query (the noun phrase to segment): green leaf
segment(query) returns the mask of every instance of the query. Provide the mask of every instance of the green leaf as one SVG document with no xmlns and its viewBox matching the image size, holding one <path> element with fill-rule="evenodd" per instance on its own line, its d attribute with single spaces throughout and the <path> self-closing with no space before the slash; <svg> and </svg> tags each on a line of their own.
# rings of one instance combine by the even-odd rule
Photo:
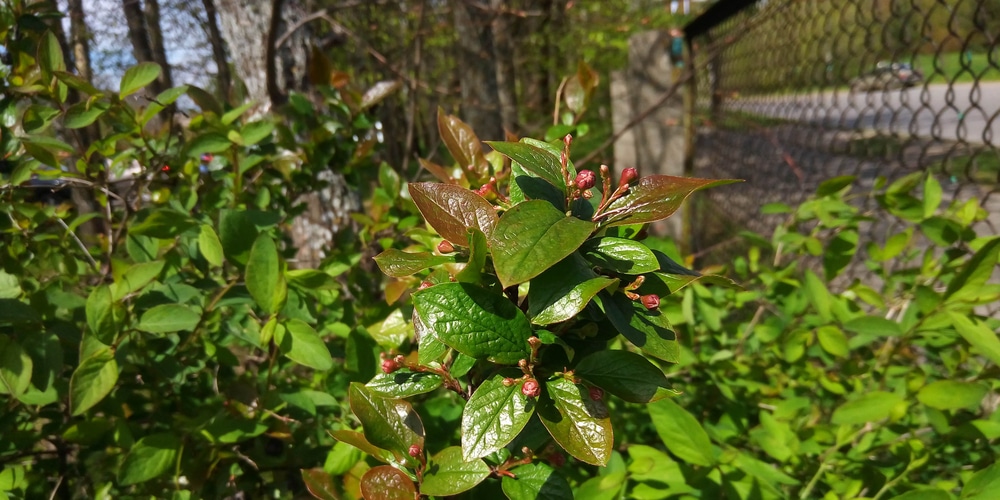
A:
<svg viewBox="0 0 1000 500">
<path fill-rule="evenodd" d="M 658 175 L 642 177 L 625 195 L 611 203 L 603 216 L 608 222 L 607 226 L 615 226 L 653 222 L 666 218 L 673 214 L 690 194 L 698 190 L 738 182 L 738 180 L 714 180 Z"/>
<path fill-rule="evenodd" d="M 576 384 L 565 378 L 559 377 L 545 382 L 547 394 L 551 399 L 541 403 L 538 409 L 539 417 L 555 441 L 574 457 L 589 464 L 601 466 L 606 465 L 611 455 L 613 443 L 613 433 L 609 413 L 603 400 L 593 400 L 587 387 L 582 384 Z"/>
<path fill-rule="evenodd" d="M 810 270 L 807 270 L 803 280 L 803 285 L 807 296 L 822 319 L 827 320 L 832 320 L 831 305 L 832 297 L 821 279 L 814 273 Z"/>
<path fill-rule="evenodd" d="M 504 214 L 500 219 L 490 240 L 495 268 L 498 278 L 505 288 L 530 280 L 571 254 L 589 237 L 595 227 L 593 223 L 567 216 L 547 202 L 538 200 L 522 202 Z"/>
<path fill-rule="evenodd" d="M 143 314 L 136 329 L 146 332 L 160 334 L 181 331 L 194 331 L 202 316 L 189 306 L 178 304 L 161 304 L 150 309 Z"/>
<path fill-rule="evenodd" d="M 423 476 L 420 489 L 420 493 L 431 496 L 442 496 L 455 495 L 470 490 L 484 480 L 491 472 L 489 467 L 482 459 L 476 459 L 469 461 L 463 459 L 462 447 L 453 446 L 444 449 L 431 458 Z"/>
<path fill-rule="evenodd" d="M 589 239 L 582 247 L 581 251 L 593 264 L 606 270 L 618 273 L 636 275 L 656 271 L 660 268 L 656 257 L 651 250 L 642 243 L 629 239 L 609 237 Z"/>
<path fill-rule="evenodd" d="M 832 325 L 826 325 L 817 329 L 817 337 L 822 348 L 831 355 L 842 358 L 846 358 L 850 355 L 850 350 L 847 337 L 841 329 Z"/>
<path fill-rule="evenodd" d="M 339 441 L 354 447 L 363 452 L 383 462 L 387 462 L 391 457 L 388 451 L 377 447 L 371 444 L 362 433 L 347 430 L 331 431 L 330 435 Z"/>
<path fill-rule="evenodd" d="M 506 377 L 518 379 L 520 371 L 510 369 L 494 373 L 479 386 L 468 401 L 463 412 L 461 429 L 463 458 L 468 461 L 489 455 L 510 443 L 521 431 L 534 413 L 534 403 L 521 393 L 523 382 L 519 380 L 509 386 L 505 386 L 503 382 Z"/>
<path fill-rule="evenodd" d="M 414 500 L 417 496 L 416 488 L 412 480 L 403 472 L 389 465 L 382 465 L 368 470 L 361 478 L 360 486 L 363 497 L 367 499 L 390 500 Z"/>
<path fill-rule="evenodd" d="M 250 146 L 258 143 L 271 135 L 275 128 L 275 124 L 269 119 L 254 121 L 246 124 L 241 128 L 240 133 L 246 146 Z"/>
<path fill-rule="evenodd" d="M 662 360 L 674 363 L 678 361 L 680 356 L 680 348 L 675 335 L 666 317 L 659 310 L 649 311 L 637 301 L 632 301 L 619 292 L 611 295 L 604 292 L 598 294 L 594 298 L 602 308 L 613 326 L 630 342 L 647 354 Z"/>
<path fill-rule="evenodd" d="M 280 310 L 279 297 L 277 293 L 281 276 L 281 269 L 276 245 L 269 235 L 261 233 L 256 239 L 250 252 L 246 267 L 245 278 L 246 286 L 257 305 L 267 313 L 272 314 Z"/>
<path fill-rule="evenodd" d="M 129 228 L 129 233 L 135 235 L 142 235 L 162 239 L 171 239 L 176 237 L 197 225 L 188 215 L 171 209 L 160 208 L 153 211 L 144 219 Z"/>
<path fill-rule="evenodd" d="M 482 151 L 480 140 L 470 126 L 455 116 L 445 114 L 442 108 L 438 108 L 438 128 L 440 136 L 446 147 L 461 169 L 465 169 L 471 166 L 480 177 L 486 177 L 489 171 L 489 165 Z M 486 230 L 484 233 L 490 234 Z"/>
<path fill-rule="evenodd" d="M 159 433 L 150 435 L 142 438 L 133 446 L 124 460 L 118 474 L 118 481 L 120 485 L 125 486 L 147 481 L 155 478 L 174 468 L 180 446 L 180 442 L 175 435 L 166 433 Z"/>
<path fill-rule="evenodd" d="M 451 256 L 437 255 L 429 252 L 420 252 L 412 253 L 390 248 L 377 255 L 373 258 L 383 273 L 392 277 L 406 277 L 428 268 L 442 264 L 455 261 L 455 258 Z"/>
<path fill-rule="evenodd" d="M 949 283 L 944 296 L 946 299 L 965 287 L 978 287 L 983 285 L 991 276 L 1000 256 L 1000 237 L 994 237 L 979 249 L 969 260 L 960 271 Z"/>
<path fill-rule="evenodd" d="M 199 232 L 198 241 L 198 247 L 201 254 L 211 266 L 217 267 L 222 265 L 224 261 L 224 256 L 222 244 L 218 236 L 212 227 L 208 225 L 202 225 Z"/>
<path fill-rule="evenodd" d="M 626 471 L 606 472 L 602 471 L 601 475 L 591 477 L 582 483 L 574 490 L 574 498 L 596 500 L 614 500 L 621 497 L 623 487 L 626 485 Z"/>
<path fill-rule="evenodd" d="M 233 144 L 226 135 L 215 132 L 210 132 L 197 135 L 187 146 L 187 154 L 192 157 L 199 157 L 203 154 L 210 153 L 214 154 L 223 152 L 229 149 Z"/>
<path fill-rule="evenodd" d="M 379 373 L 365 385 L 372 392 L 381 396 L 388 397 L 405 398 L 433 391 L 442 385 L 442 379 L 440 375 L 426 372 L 414 372 L 407 369 L 401 369 L 391 373 Z"/>
<path fill-rule="evenodd" d="M 517 466 L 510 470 L 515 477 L 504 476 L 501 480 L 501 487 L 508 499 L 517 500 L 525 499 L 540 500 L 572 500 L 574 496 L 568 482 L 551 467 L 543 463 L 535 462 Z"/>
<path fill-rule="evenodd" d="M 456 185 L 426 182 L 426 183 L 408 183 L 409 194 L 426 221 L 444 238 L 456 245 L 468 247 L 467 228 L 477 228 L 489 237 L 493 232 L 498 220 L 495 210 L 491 204 L 482 197 L 469 190 Z"/>
<path fill-rule="evenodd" d="M 942 200 L 942 187 L 933 174 L 928 173 L 924 186 L 923 200 L 924 204 L 924 217 L 927 218 L 931 217 L 937 210 Z"/>
<path fill-rule="evenodd" d="M 40 133 L 47 129 L 55 118 L 59 116 L 60 110 L 38 104 L 33 104 L 27 107 L 22 117 L 22 125 L 25 132 L 30 133 Z"/>
<path fill-rule="evenodd" d="M 31 383 L 33 368 L 33 362 L 28 353 L 12 338 L 6 335 L 0 335 L 0 393 L 9 394 L 17 399 L 27 391 Z"/>
<path fill-rule="evenodd" d="M 529 314 L 533 324 L 544 325 L 566 321 L 574 317 L 583 310 L 597 293 L 617 283 L 617 279 L 597 275 L 577 251 L 546 270 L 533 280 L 528 291 Z"/>
<path fill-rule="evenodd" d="M 139 119 L 140 124 L 144 126 L 155 116 L 168 106 L 176 101 L 181 96 L 187 93 L 189 86 L 183 85 L 165 90 L 157 95 L 146 107 Z"/>
<path fill-rule="evenodd" d="M 279 347 L 282 353 L 290 359 L 302 365 L 321 371 L 330 370 L 333 366 L 333 360 L 328 348 L 320 336 L 309 324 L 297 319 L 291 319 L 277 325 L 274 335 L 275 342 Z"/>
<path fill-rule="evenodd" d="M 659 436 L 670 452 L 685 461 L 692 464 L 710 467 L 716 465 L 716 458 L 707 434 L 696 418 L 676 403 L 669 399 L 663 399 L 647 406 L 649 414 Z"/>
<path fill-rule="evenodd" d="M 125 272 L 115 283 L 112 288 L 112 300 L 117 301 L 144 288 L 158 276 L 164 267 L 165 262 L 161 260 L 135 264 L 129 267 Z"/>
<path fill-rule="evenodd" d="M 979 321 L 958 313 L 947 311 L 946 314 L 951 321 L 953 326 L 960 335 L 983 355 L 985 356 L 996 364 L 1000 365 L 1000 340 L 995 332 Z"/>
<path fill-rule="evenodd" d="M 661 370 L 644 357 L 638 354 L 621 350 L 602 350 L 585 357 L 574 369 L 574 375 L 599 387 L 616 396 L 633 403 L 650 403 L 666 397 L 676 396 L 680 393 L 671 389 L 665 376 Z"/>
<path fill-rule="evenodd" d="M 67 111 L 63 123 L 66 128 L 71 129 L 83 128 L 92 124 L 109 109 L 109 105 L 101 101 L 94 102 L 86 101 L 82 101 L 70 107 Z"/>
<path fill-rule="evenodd" d="M 734 461 L 736 467 L 755 478 L 773 494 L 779 497 L 784 496 L 780 485 L 792 486 L 800 484 L 800 482 L 784 473 L 778 468 L 767 463 L 756 459 L 745 453 L 738 453 Z"/>
<path fill-rule="evenodd" d="M 469 250 L 469 257 L 467 263 L 456 276 L 456 280 L 460 282 L 477 284 L 482 282 L 482 271 L 486 263 L 488 252 L 488 243 L 485 235 L 479 230 L 475 228 L 469 228 L 468 232 Z"/>
<path fill-rule="evenodd" d="M 114 356 L 114 352 L 109 348 L 105 347 L 92 354 L 81 362 L 74 372 L 70 381 L 70 409 L 72 416 L 81 415 L 106 397 L 114 387 L 118 379 L 118 366 Z"/>
<path fill-rule="evenodd" d="M 247 257 L 261 230 L 275 225 L 280 221 L 280 217 L 275 213 L 250 210 L 222 210 L 220 214 L 219 235 L 226 256 L 232 263 L 245 264 Z"/>
<path fill-rule="evenodd" d="M 440 340 L 435 329 L 426 327 L 420 317 L 419 311 L 414 311 L 413 318 L 414 335 L 418 340 L 418 363 L 424 365 L 440 360 L 448 352 L 449 346 Z"/>
<path fill-rule="evenodd" d="M 935 489 L 925 489 L 913 490 L 898 496 L 893 497 L 889 500 L 952 500 L 953 496 L 943 490 L 934 488 Z"/>
<path fill-rule="evenodd" d="M 381 397 L 358 383 L 351 383 L 349 390 L 349 397 L 351 409 L 361 422 L 366 440 L 375 446 L 389 450 L 400 457 L 407 455 L 410 446 L 416 444 L 423 449 L 424 431 L 421 420 L 410 404 L 402 400 Z"/>
<path fill-rule="evenodd" d="M 961 492 L 960 499 L 965 500 L 988 500 L 995 499 L 1000 492 L 1000 463 L 996 463 L 986 468 L 976 472 L 968 481 L 963 488 Z"/>
<path fill-rule="evenodd" d="M 490 147 L 520 164 L 522 168 L 531 175 L 542 179 L 559 189 L 560 193 L 565 195 L 567 188 L 559 158 L 544 150 L 526 143 L 502 142 L 486 142 Z"/>
<path fill-rule="evenodd" d="M 530 346 L 527 341 L 532 333 L 528 320 L 515 304 L 502 295 L 474 285 L 463 283 L 443 283 L 413 293 L 413 304 L 420 316 L 420 320 L 426 328 L 434 331 L 440 341 L 460 352 L 478 359 L 484 359 L 501 364 L 515 364 L 521 359 L 527 359 L 530 353 Z"/>
<path fill-rule="evenodd" d="M 980 383 L 966 382 L 951 380 L 940 380 L 922 387 L 917 395 L 917 399 L 922 403 L 933 408 L 944 410 L 956 410 L 966 408 L 972 409 L 978 406 L 989 391 L 988 387 Z"/>
<path fill-rule="evenodd" d="M 161 69 L 158 64 L 151 62 L 144 62 L 128 68 L 121 79 L 119 94 L 122 99 L 151 83 L 159 77 Z"/>
<path fill-rule="evenodd" d="M 888 418 L 896 405 L 904 401 L 903 396 L 883 391 L 875 391 L 863 395 L 838 407 L 834 412 L 831 419 L 832 423 L 836 425 L 855 425 L 878 421 Z"/>
<path fill-rule="evenodd" d="M 102 95 L 102 92 L 92 85 L 91 83 L 76 75 L 65 71 L 53 71 L 53 75 L 61 82 L 65 84 L 69 87 L 91 96 Z"/>
<path fill-rule="evenodd" d="M 41 70 L 44 81 L 42 83 L 47 86 L 55 71 L 66 71 L 65 61 L 62 50 L 57 37 L 50 30 L 46 30 L 38 45 L 37 56 L 38 63 Z"/>
<path fill-rule="evenodd" d="M 18 278 L 14 275 L 8 273 L 1 269 L 0 270 L 0 299 L 16 299 L 21 295 L 22 291 Z"/>
<path fill-rule="evenodd" d="M 851 319 L 843 324 L 844 329 L 861 335 L 875 337 L 881 337 L 885 336 L 892 337 L 897 337 L 903 334 L 900 324 L 896 322 L 883 317 L 871 316 L 862 316 L 860 317 Z"/>
<path fill-rule="evenodd" d="M 109 345 L 113 343 L 122 329 L 125 316 L 124 306 L 118 301 L 114 299 L 114 295 L 109 285 L 101 285 L 90 292 L 85 307 L 86 319 L 91 332 L 103 343 Z"/>
</svg>

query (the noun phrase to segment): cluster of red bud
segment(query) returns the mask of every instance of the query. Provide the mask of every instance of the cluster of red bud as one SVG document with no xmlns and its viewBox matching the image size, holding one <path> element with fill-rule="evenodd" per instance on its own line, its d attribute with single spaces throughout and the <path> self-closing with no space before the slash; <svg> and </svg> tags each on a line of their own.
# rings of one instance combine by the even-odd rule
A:
<svg viewBox="0 0 1000 500">
<path fill-rule="evenodd" d="M 394 357 L 387 357 L 385 353 L 381 353 L 381 358 L 382 356 L 381 368 L 384 373 L 390 374 L 396 371 L 405 365 L 405 357 L 402 355 L 397 355 Z"/>
</svg>

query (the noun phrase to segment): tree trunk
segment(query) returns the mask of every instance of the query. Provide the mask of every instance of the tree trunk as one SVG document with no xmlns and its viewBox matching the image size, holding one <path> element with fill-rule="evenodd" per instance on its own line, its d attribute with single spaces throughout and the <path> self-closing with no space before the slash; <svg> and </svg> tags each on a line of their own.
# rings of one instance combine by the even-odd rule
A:
<svg viewBox="0 0 1000 500">
<path fill-rule="evenodd" d="M 213 57 L 217 67 L 217 82 L 219 94 L 224 102 L 229 102 L 231 86 L 231 79 L 228 60 L 226 54 L 224 40 L 220 31 L 215 5 L 213 0 L 203 0 L 203 4 L 206 12 L 210 44 L 212 49 Z"/>
<path fill-rule="evenodd" d="M 92 78 L 92 72 L 89 54 L 89 32 L 85 20 L 85 13 L 83 7 L 83 0 L 69 0 L 68 4 L 70 21 L 70 39 L 71 51 L 75 68 L 78 76 L 89 82 Z"/>
<path fill-rule="evenodd" d="M 496 70 L 497 95 L 502 127 L 506 131 L 515 132 L 518 124 L 517 103 L 515 89 L 515 71 L 513 61 L 513 48 L 510 35 L 511 28 L 508 22 L 507 15 L 503 10 L 505 0 L 491 0 L 491 6 L 494 11 L 494 16 L 491 26 L 491 32 L 493 39 Z"/>
<path fill-rule="evenodd" d="M 173 87 L 173 85 L 170 66 L 166 56 L 160 20 L 160 14 L 158 0 L 144 0 L 144 12 L 145 30 L 147 34 L 153 62 L 157 63 L 161 68 L 161 72 L 158 79 L 159 83 L 160 91 Z"/>
<path fill-rule="evenodd" d="M 134 57 L 138 63 L 155 61 L 152 48 L 147 33 L 144 16 L 139 0 L 122 0 L 123 11 L 127 22 L 129 36 L 132 46 Z M 161 86 L 160 81 L 156 80 L 150 86 L 155 93 L 162 92 L 166 88 Z"/>
<path fill-rule="evenodd" d="M 483 20 L 480 12 L 466 0 L 451 0 L 455 29 L 459 37 L 457 61 L 460 73 L 463 118 L 482 140 L 504 140 L 497 87 L 496 66 L 492 35 L 489 28 L 489 20 Z"/>
</svg>

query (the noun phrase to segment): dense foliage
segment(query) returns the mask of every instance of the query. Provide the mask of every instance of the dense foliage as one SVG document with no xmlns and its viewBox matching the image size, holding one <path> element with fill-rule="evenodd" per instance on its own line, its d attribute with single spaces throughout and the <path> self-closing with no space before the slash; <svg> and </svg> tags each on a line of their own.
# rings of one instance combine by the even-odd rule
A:
<svg viewBox="0 0 1000 500">
<path fill-rule="evenodd" d="M 0 497 L 252 497 L 406 498 L 453 495 L 520 498 L 996 498 L 1000 483 L 995 447 L 1000 431 L 995 382 L 1000 353 L 996 318 L 987 316 L 1000 291 L 989 279 L 997 266 L 1000 238 L 974 232 L 984 215 L 976 200 L 946 200 L 933 175 L 917 174 L 858 193 L 853 178 L 830 179 L 801 207 L 767 206 L 789 218 L 772 236 L 747 235 L 748 252 L 717 271 L 735 280 L 690 271 L 669 242 L 645 237 L 643 225 L 671 214 L 685 196 L 717 182 L 576 169 L 564 134 L 585 132 L 580 119 L 596 83 L 583 66 L 563 99 L 571 115 L 543 141 L 496 142 L 486 154 L 471 128 L 442 111 L 437 122 L 453 164 L 421 163 L 440 182 L 409 182 L 389 165 L 372 163 L 369 111 L 385 94 L 322 86 L 313 94 L 292 94 L 288 106 L 270 115 L 250 116 L 248 106 L 231 108 L 192 86 L 145 97 L 135 95 L 159 73 L 150 63 L 128 70 L 116 90 L 97 89 L 66 71 L 59 43 L 30 9 L 0 24 L 9 56 L 0 99 L 0 210 L 0 493 Z M 345 174 L 361 192 L 367 213 L 355 215 L 318 269 L 297 269 L 287 227 L 305 208 L 299 195 L 320 189 L 329 170 Z M 858 243 L 874 222 L 856 199 L 868 196 L 900 226 L 872 244 Z M 849 268 L 866 269 L 867 280 L 831 286 Z M 174 103 L 186 95 L 196 108 L 179 113 Z"/>
</svg>

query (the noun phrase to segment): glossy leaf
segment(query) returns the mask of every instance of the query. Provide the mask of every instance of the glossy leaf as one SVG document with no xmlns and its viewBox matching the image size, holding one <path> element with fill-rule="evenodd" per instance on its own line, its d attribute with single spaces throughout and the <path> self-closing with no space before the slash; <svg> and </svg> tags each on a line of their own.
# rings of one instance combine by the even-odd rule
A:
<svg viewBox="0 0 1000 500">
<path fill-rule="evenodd" d="M 410 445 L 416 444 L 423 448 L 424 436 L 423 425 L 419 417 L 410 404 L 402 400 L 382 397 L 358 383 L 351 383 L 349 391 L 349 397 L 351 409 L 361 422 L 366 440 L 373 445 L 391 451 L 399 456 L 407 455 Z"/>
<path fill-rule="evenodd" d="M 470 126 L 455 116 L 444 113 L 443 109 L 438 108 L 438 128 L 441 138 L 451 155 L 463 170 L 470 166 L 483 178 L 489 171 L 489 165 L 483 153 L 480 141 Z"/>
<path fill-rule="evenodd" d="M 569 256 L 546 270 L 533 280 L 528 292 L 529 315 L 533 324 L 544 325 L 566 321 L 580 313 L 597 293 L 617 283 L 617 279 L 597 275 L 579 253 L 575 252 Z"/>
<path fill-rule="evenodd" d="M 537 462 L 514 467 L 511 471 L 515 477 L 504 476 L 501 480 L 501 487 L 508 499 L 517 500 L 523 499 L 542 500 L 573 500 L 574 496 L 569 484 L 564 477 L 557 473 L 553 468 L 546 464 Z"/>
<path fill-rule="evenodd" d="M 542 403 L 538 410 L 539 417 L 555 441 L 574 457 L 589 464 L 601 466 L 606 465 L 611 455 L 613 443 L 613 433 L 609 413 L 603 400 L 593 400 L 586 386 L 574 383 L 562 376 L 545 382 L 547 393 L 550 400 Z"/>
<path fill-rule="evenodd" d="M 143 437 L 131 448 L 126 456 L 118 473 L 118 482 L 123 486 L 144 482 L 155 478 L 171 470 L 175 465 L 180 446 L 180 442 L 174 435 L 166 433 L 160 433 Z"/>
<path fill-rule="evenodd" d="M 386 397 L 405 398 L 430 392 L 441 386 L 442 382 L 441 376 L 433 373 L 425 372 L 416 372 L 406 369 L 402 369 L 389 373 L 379 373 L 365 385 L 369 390 L 378 395 Z"/>
<path fill-rule="evenodd" d="M 531 176 L 541 178 L 557 188 L 564 196 L 567 188 L 563 175 L 559 157 L 553 155 L 549 152 L 526 143 L 502 142 L 486 142 L 492 148 L 520 164 L 521 168 L 528 172 Z"/>
<path fill-rule="evenodd" d="M 633 403 L 649 403 L 663 398 L 676 396 L 680 393 L 671 389 L 665 376 L 661 370 L 641 355 L 624 350 L 605 350 L 591 354 L 583 359 L 573 371 L 576 376 L 599 387 L 616 396 Z"/>
<path fill-rule="evenodd" d="M 4 335 L 0 335 L 0 393 L 11 395 L 15 398 L 19 398 L 29 387 L 32 379 L 33 361 L 27 352 L 11 337 Z"/>
<path fill-rule="evenodd" d="M 418 340 L 418 363 L 425 365 L 440 360 L 447 353 L 449 348 L 447 344 L 440 340 L 435 329 L 425 327 L 423 322 L 420 318 L 419 311 L 414 311 L 413 318 L 414 335 Z"/>
<path fill-rule="evenodd" d="M 393 277 L 407 277 L 423 270 L 445 263 L 454 262 L 454 257 L 434 254 L 429 252 L 415 252 L 411 253 L 395 249 L 388 249 L 375 256 L 374 260 L 384 274 Z"/>
<path fill-rule="evenodd" d="M 493 232 L 498 220 L 495 209 L 488 201 L 471 191 L 456 185 L 436 183 L 409 183 L 408 187 L 410 195 L 423 217 L 442 237 L 457 245 L 468 246 L 467 229 L 473 227 L 478 229 L 489 237 Z"/>
<path fill-rule="evenodd" d="M 604 215 L 608 226 L 648 223 L 664 219 L 673 214 L 690 194 L 698 190 L 738 182 L 737 180 L 715 180 L 668 176 L 664 175 L 655 175 L 642 178 L 630 188 L 627 194 L 611 203 Z"/>
<path fill-rule="evenodd" d="M 527 340 L 532 334 L 530 324 L 522 312 L 505 297 L 480 287 L 464 283 L 445 283 L 412 293 L 413 303 L 424 327 L 434 331 L 440 341 L 460 352 L 478 359 L 484 359 L 501 364 L 515 364 L 521 359 L 526 359 L 531 351 Z"/>
<path fill-rule="evenodd" d="M 73 373 L 70 382 L 70 410 L 73 417 L 82 414 L 105 398 L 114 387 L 118 379 L 118 366 L 114 356 L 114 352 L 109 348 L 103 348 L 82 361 Z"/>
<path fill-rule="evenodd" d="M 877 422 L 889 417 L 895 406 L 903 401 L 903 396 L 883 391 L 873 391 L 843 404 L 834 411 L 831 420 L 835 425 L 858 425 L 870 422 Z"/>
<path fill-rule="evenodd" d="M 659 270 L 659 264 L 653 252 L 642 243 L 630 239 L 609 237 L 590 239 L 581 247 L 581 251 L 586 258 L 596 266 L 615 273 L 637 275 Z"/>
<path fill-rule="evenodd" d="M 520 392 L 523 382 L 519 380 L 507 387 L 502 383 L 506 377 L 517 378 L 521 375 L 517 370 L 504 370 L 489 377 L 478 387 L 466 404 L 462 417 L 462 455 L 466 461 L 484 457 L 509 444 L 521 431 L 534 413 L 534 403 Z"/>
<path fill-rule="evenodd" d="M 125 72 L 121 79 L 119 90 L 120 98 L 123 99 L 149 84 L 159 77 L 161 69 L 158 64 L 151 62 L 144 62 L 128 68 Z"/>
<path fill-rule="evenodd" d="M 261 309 L 268 313 L 274 313 L 280 308 L 277 299 L 278 282 L 281 277 L 281 269 L 276 245 L 268 234 L 260 234 L 255 241 L 249 255 L 246 268 L 246 286 L 254 300 Z"/>
<path fill-rule="evenodd" d="M 594 297 L 599 302 L 613 326 L 631 343 L 649 355 L 668 362 L 678 362 L 680 354 L 680 347 L 676 340 L 675 334 L 666 318 L 661 312 L 648 310 L 638 301 L 633 301 L 619 293 L 610 296 L 606 293 L 600 293 Z"/>
<path fill-rule="evenodd" d="M 201 315 L 189 306 L 180 304 L 161 304 L 150 309 L 143 314 L 136 329 L 150 333 L 170 333 L 180 331 L 193 331 L 200 321 Z"/>
<path fill-rule="evenodd" d="M 546 202 L 536 200 L 521 203 L 505 213 L 498 223 L 490 241 L 497 276 L 505 288 L 530 280 L 571 254 L 589 237 L 595 227 L 593 223 L 567 216 Z"/>
<path fill-rule="evenodd" d="M 299 319 L 291 319 L 277 325 L 274 335 L 275 341 L 282 353 L 290 359 L 302 365 L 321 371 L 330 370 L 333 366 L 333 359 L 328 349 L 320 336 L 310 325 Z"/>
<path fill-rule="evenodd" d="M 964 408 L 972 409 L 978 407 L 990 389 L 986 386 L 979 383 L 950 380 L 939 380 L 923 387 L 917 394 L 918 401 L 930 407 L 942 410 L 956 410 Z"/>
<path fill-rule="evenodd" d="M 463 458 L 462 447 L 454 446 L 443 449 L 431 458 L 424 473 L 420 488 L 422 494 L 432 496 L 442 496 L 455 495 L 470 490 L 484 480 L 490 473 L 490 467 L 482 460 L 477 458 L 469 461 Z"/>
<path fill-rule="evenodd" d="M 707 434 L 695 417 L 670 399 L 664 399 L 651 404 L 647 407 L 654 426 L 659 436 L 670 452 L 685 461 L 692 464 L 710 467 L 716 465 L 716 458 Z"/>
<path fill-rule="evenodd" d="M 362 476 L 360 486 L 363 497 L 367 500 L 413 500 L 417 497 L 416 488 L 413 482 L 406 474 L 392 466 L 384 465 L 370 469 Z"/>
</svg>

